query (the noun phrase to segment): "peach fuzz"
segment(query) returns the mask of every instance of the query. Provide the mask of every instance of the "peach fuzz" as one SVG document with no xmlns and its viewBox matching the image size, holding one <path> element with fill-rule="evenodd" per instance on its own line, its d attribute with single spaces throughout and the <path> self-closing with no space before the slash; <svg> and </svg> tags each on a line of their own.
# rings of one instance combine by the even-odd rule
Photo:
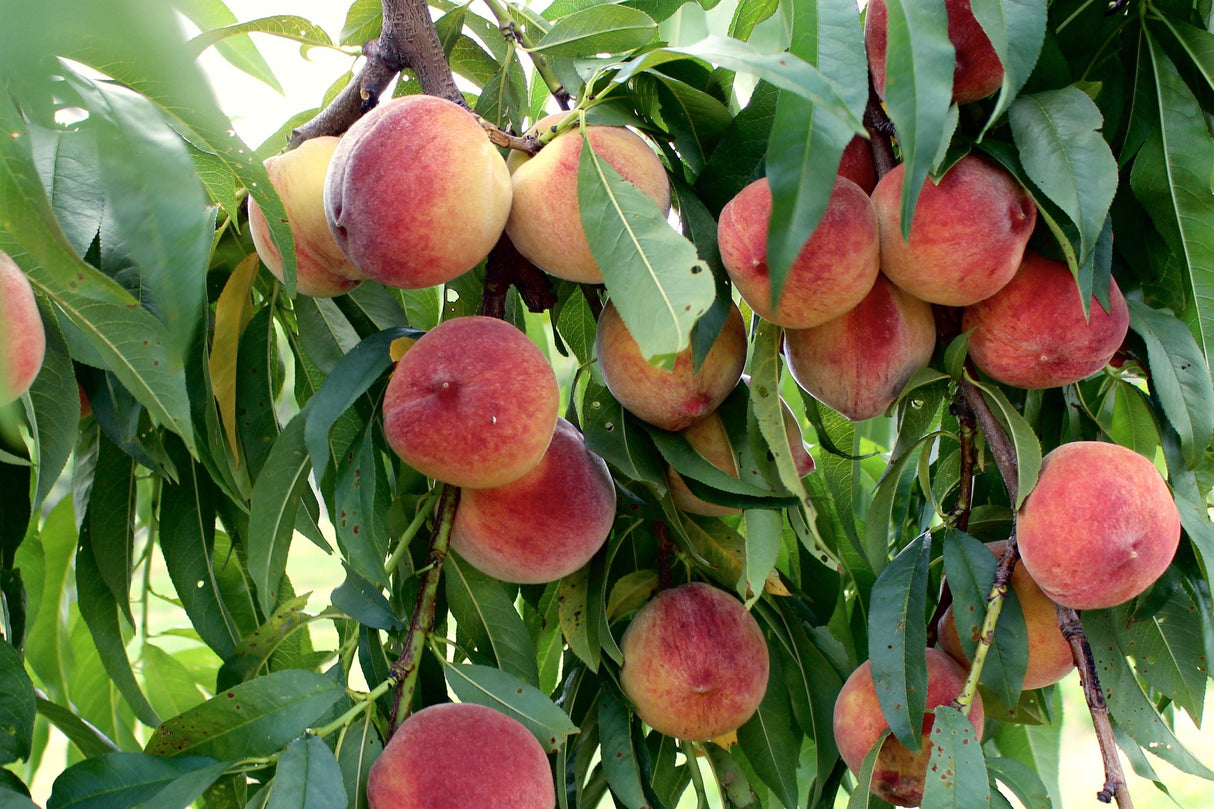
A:
<svg viewBox="0 0 1214 809">
<path fill-rule="evenodd" d="M 852 421 L 864 420 L 882 414 L 896 399 L 914 372 L 930 363 L 936 340 L 936 327 L 930 306 L 895 286 L 882 276 L 859 305 L 842 316 L 812 329 L 786 330 L 784 338 L 784 356 L 793 379 L 802 389 Z"/>
<path fill-rule="evenodd" d="M 933 747 L 929 737 L 935 721 L 931 709 L 950 703 L 961 693 L 966 677 L 966 670 L 944 652 L 929 647 L 926 651 L 928 680 L 920 753 L 913 753 L 892 735 L 885 740 L 878 755 L 870 789 L 875 795 L 892 804 L 903 806 L 918 806 L 922 799 L 927 769 Z M 833 716 L 834 737 L 842 758 L 853 774 L 858 774 L 865 756 L 889 726 L 879 705 L 870 662 L 865 660 L 847 679 L 836 700 Z M 968 716 L 977 736 L 981 740 L 984 726 L 984 714 L 981 698 L 976 694 Z"/>
<path fill-rule="evenodd" d="M 302 294 L 315 297 L 331 297 L 349 292 L 365 277 L 345 256 L 337 245 L 327 223 L 323 198 L 327 169 L 340 139 L 333 137 L 318 137 L 306 141 L 294 150 L 266 159 L 265 164 L 271 183 L 282 201 L 294 241 L 298 266 L 297 289 Z M 250 196 L 248 206 L 250 234 L 261 261 L 280 282 L 284 278 L 281 252 L 273 241 L 264 213 L 254 198 Z"/>
<path fill-rule="evenodd" d="M 556 136 L 534 156 L 528 158 L 518 151 L 510 160 L 514 199 L 505 231 L 522 255 L 549 274 L 575 282 L 596 284 L 603 283 L 602 272 L 592 255 L 581 221 L 577 190 L 577 178 L 583 139 L 581 130 L 576 128 Z M 652 199 L 663 212 L 669 210 L 671 192 L 664 166 L 652 148 L 638 135 L 624 127 L 588 126 L 587 131 L 591 146 L 600 159 L 614 167 L 626 180 Z M 541 119 L 530 132 L 534 135 L 565 117 L 558 114 Z"/>
<path fill-rule="evenodd" d="M 450 101 L 427 95 L 410 95 L 381 104 L 356 122 L 341 140 L 333 156 L 323 195 L 328 223 L 341 250 L 367 276 L 386 285 L 404 289 L 417 289 L 445 283 L 473 268 L 485 258 L 501 236 L 511 205 L 510 177 L 504 161 L 470 111 Z"/>
<path fill-rule="evenodd" d="M 960 104 L 972 102 L 990 95 L 1001 87 L 1004 77 L 1004 70 L 991 42 L 973 14 L 970 0 L 944 0 L 948 21 L 948 36 L 955 50 L 953 100 Z M 884 98 L 886 82 L 886 63 L 888 11 L 884 0 L 869 0 L 865 17 L 865 40 L 874 87 L 879 95 Z"/>
<path fill-rule="evenodd" d="M 879 181 L 872 196 L 880 224 L 881 270 L 897 285 L 927 302 L 951 306 L 963 306 L 988 298 L 1009 282 L 1016 272 L 1036 222 L 1037 206 L 1026 190 L 998 165 L 970 154 L 954 164 L 938 183 L 925 179 L 914 213 L 909 241 L 902 238 L 901 201 L 906 164 L 899 164 Z"/>
<path fill-rule="evenodd" d="M 876 214 L 869 196 L 852 181 L 839 176 L 836 181 L 827 207 L 813 234 L 802 247 L 788 273 L 778 304 L 773 309 L 767 255 L 767 238 L 773 199 L 766 177 L 749 184 L 722 209 L 718 227 L 718 241 L 722 261 L 739 293 L 757 314 L 775 324 L 791 328 L 811 328 L 832 319 L 855 307 L 871 289 L 880 267 L 880 239 Z"/>
<path fill-rule="evenodd" d="M 1023 565 L 1049 599 L 1077 610 L 1108 608 L 1126 602 L 1147 590 L 1166 571 L 1177 549 L 1181 531 L 1178 509 L 1165 482 L 1152 461 L 1128 448 L 1110 443 L 1082 441 L 1062 445 L 1045 455 L 1037 483 L 1022 504 L 1017 517 L 1017 534 Z"/>
<path fill-rule="evenodd" d="M 1060 386 L 1081 380 L 1105 368 L 1120 347 L 1129 329 L 1128 306 L 1114 279 L 1110 283 L 1110 311 L 1105 311 L 1093 296 L 1090 307 L 1090 319 L 1085 319 L 1075 281 L 1066 264 L 1027 252 L 1014 278 L 997 294 L 964 310 L 961 327 L 970 333 L 969 354 L 979 369 L 998 381 L 1020 388 L 1036 389 Z"/>
<path fill-rule="evenodd" d="M 635 706 L 638 716 L 656 731 L 679 739 L 706 741 L 736 730 L 754 714 L 766 691 L 769 672 L 768 645 L 756 621 L 737 598 L 704 582 L 693 582 L 660 592 L 637 613 L 621 638 L 623 661 L 619 676 L 622 689 Z"/>
<path fill-rule="evenodd" d="M 445 321 L 420 338 L 397 363 L 384 397 L 384 430 L 389 443 L 403 460 L 422 474 L 453 485 L 476 488 L 500 486 L 522 477 L 539 463 L 552 438 L 558 413 L 559 395 L 555 374 L 541 350 L 514 326 L 495 318 L 472 316 Z"/>
<path fill-rule="evenodd" d="M 26 275 L 10 256 L 0 250 L 0 346 L 4 346 L 0 353 L 0 405 L 8 404 L 20 398 L 30 387 L 41 369 L 45 355 L 45 332 L 32 287 Z"/>
<path fill-rule="evenodd" d="M 605 542 L 614 522 L 616 495 L 613 481 L 604 460 L 587 449 L 582 434 L 568 421 L 558 418 L 550 445 L 537 466 L 517 480 L 499 487 L 463 490 L 450 536 L 451 547 L 481 572 L 503 581 L 530 584 L 552 582 L 584 566 Z"/>
<path fill-rule="evenodd" d="M 443 703 L 424 708 L 404 721 L 369 769 L 367 784 L 367 799 L 371 809 L 449 809 L 453 807 L 493 807 L 497 809 L 554 809 L 555 788 L 547 755 L 536 737 L 516 719 L 487 707 L 469 703 Z"/>
<path fill-rule="evenodd" d="M 1054 603 L 1042 591 L 1022 563 L 1018 564 L 1013 571 L 1011 586 L 1023 613 L 1027 631 L 1029 658 L 1023 685 L 1023 689 L 1035 689 L 1056 683 L 1075 668 L 1070 646 L 1059 628 Z M 963 649 L 955 620 L 953 605 L 949 605 L 938 623 L 938 636 L 940 647 L 967 668 L 970 662 Z M 979 634 L 984 615 L 980 613 L 970 616 L 965 630 L 976 640 Z M 996 558 L 1001 557 L 1007 546 L 1007 541 L 985 543 Z"/>
<path fill-rule="evenodd" d="M 647 362 L 614 305 L 609 301 L 599 318 L 596 331 L 596 353 L 604 380 L 611 393 L 627 410 L 652 425 L 671 431 L 682 430 L 714 411 L 728 395 L 740 379 L 747 353 L 747 333 L 739 309 L 733 306 L 720 333 L 697 372 L 693 372 L 690 346 L 678 354 L 672 370 L 661 369 Z"/>
</svg>

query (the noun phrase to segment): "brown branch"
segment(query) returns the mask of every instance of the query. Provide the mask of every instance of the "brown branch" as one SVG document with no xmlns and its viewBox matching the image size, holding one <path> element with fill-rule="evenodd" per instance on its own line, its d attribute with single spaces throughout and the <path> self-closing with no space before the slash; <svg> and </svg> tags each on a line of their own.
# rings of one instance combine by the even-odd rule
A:
<svg viewBox="0 0 1214 809">
<path fill-rule="evenodd" d="M 360 72 L 323 111 L 311 120 L 293 131 L 289 139 L 292 149 L 307 139 L 324 135 L 340 135 L 364 114 L 377 105 L 380 97 L 388 88 L 395 77 L 404 69 L 412 69 L 424 93 L 441 97 L 466 106 L 449 67 L 425 0 L 382 0 L 383 26 L 380 37 L 365 44 L 364 49 L 365 64 Z"/>
<path fill-rule="evenodd" d="M 1077 612 L 1073 609 L 1056 605 L 1058 622 L 1063 634 L 1071 645 L 1072 655 L 1077 664 L 1084 693 L 1098 738 L 1106 775 L 1106 782 L 1097 795 L 1098 800 L 1107 804 L 1115 799 L 1120 809 L 1133 809 L 1133 804 L 1117 749 L 1106 700 L 1098 679 L 1095 663 L 1088 640 Z"/>
<path fill-rule="evenodd" d="M 976 421 L 985 438 L 1005 483 L 1010 503 L 1015 504 L 1017 500 L 1018 473 L 1014 447 L 1007 434 L 991 410 L 983 394 L 971 380 L 963 375 L 959 383 L 959 391 L 964 403 L 974 415 Z"/>
<path fill-rule="evenodd" d="M 480 314 L 501 319 L 505 317 L 505 302 L 511 284 L 518 289 L 525 305 L 533 312 L 542 312 L 553 307 L 558 302 L 548 276 L 518 252 L 509 237 L 504 232 L 488 256 Z"/>
<path fill-rule="evenodd" d="M 975 416 L 968 404 L 961 402 L 953 406 L 953 411 L 959 423 L 960 459 L 959 482 L 959 493 L 951 514 L 957 529 L 967 532 L 972 505 L 976 430 Z"/>
<path fill-rule="evenodd" d="M 498 147 L 521 151 L 533 156 L 539 152 L 542 146 L 538 138 L 530 135 L 518 136 L 502 130 L 491 122 L 478 116 L 478 121 L 486 133 L 492 143 Z"/>
<path fill-rule="evenodd" d="M 895 132 L 894 126 L 886 114 L 880 98 L 877 94 L 870 75 L 869 84 L 869 99 L 863 117 L 863 123 L 870 136 L 870 140 L 874 166 L 878 180 L 895 167 L 896 163 L 891 139 Z"/>
</svg>

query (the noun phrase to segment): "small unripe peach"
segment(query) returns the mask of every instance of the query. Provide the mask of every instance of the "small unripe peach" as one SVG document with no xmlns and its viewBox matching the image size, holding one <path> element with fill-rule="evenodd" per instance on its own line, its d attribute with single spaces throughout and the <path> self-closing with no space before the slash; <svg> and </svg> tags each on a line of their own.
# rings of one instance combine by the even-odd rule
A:
<svg viewBox="0 0 1214 809">
<path fill-rule="evenodd" d="M 1078 382 L 1105 367 L 1120 348 L 1129 328 L 1128 306 L 1115 280 L 1110 279 L 1109 297 L 1110 308 L 1107 312 L 1092 296 L 1089 318 L 1085 318 L 1075 282 L 1066 264 L 1027 252 L 1013 280 L 992 297 L 965 308 L 961 327 L 970 333 L 969 354 L 978 368 L 993 378 L 1008 385 L 1034 390 Z"/>
<path fill-rule="evenodd" d="M 346 257 L 337 245 L 327 223 L 323 197 L 326 173 L 339 139 L 327 136 L 307 140 L 294 150 L 268 158 L 265 164 L 271 182 L 283 204 L 294 241 L 298 267 L 296 288 L 303 294 L 316 297 L 332 297 L 349 291 L 365 277 Z M 263 211 L 251 195 L 248 206 L 250 233 L 259 256 L 267 268 L 280 282 L 284 278 L 281 252 L 273 241 Z"/>
<path fill-rule="evenodd" d="M 924 301 L 950 306 L 963 306 L 988 298 L 1009 282 L 1017 270 L 1036 221 L 1036 205 L 1031 196 L 1008 172 L 991 162 L 971 154 L 961 159 L 936 183 L 925 179 L 917 202 L 908 241 L 902 237 L 901 199 L 906 164 L 899 164 L 879 181 L 871 196 L 880 222 L 881 263 L 883 272 L 898 286 Z"/>
<path fill-rule="evenodd" d="M 718 240 L 722 262 L 739 292 L 756 313 L 773 323 L 790 328 L 808 328 L 822 324 L 855 307 L 871 289 L 880 268 L 880 239 L 876 214 L 869 196 L 851 180 L 838 176 L 824 214 L 789 269 L 778 304 L 772 308 L 770 275 L 767 260 L 767 239 L 772 207 L 772 194 L 766 177 L 749 184 L 722 209 L 718 228 Z"/>
<path fill-rule="evenodd" d="M 369 770 L 367 782 L 367 799 L 371 809 L 452 809 L 456 807 L 506 809 L 554 809 L 555 789 L 547 756 L 536 737 L 520 722 L 491 708 L 469 703 L 436 704 L 417 712 L 403 722 Z"/>
<path fill-rule="evenodd" d="M 30 387 L 42 366 L 45 354 L 45 332 L 32 287 L 26 275 L 6 253 L 0 251 L 0 405 L 11 403 L 22 396 Z"/>
<path fill-rule="evenodd" d="M 927 365 L 931 358 L 936 340 L 935 322 L 929 305 L 900 289 L 881 276 L 861 303 L 850 311 L 822 325 L 809 329 L 790 329 L 785 332 L 784 353 L 789 370 L 798 386 L 854 422 L 882 414 L 895 401 L 915 371 Z"/>
<path fill-rule="evenodd" d="M 539 463 L 553 435 L 559 407 L 559 393 L 554 372 L 541 350 L 514 326 L 492 317 L 470 316 L 445 321 L 420 338 L 398 362 L 384 396 L 384 431 L 390 445 L 406 463 L 425 475 L 453 485 L 475 488 L 500 486 L 520 478 Z"/>
<path fill-rule="evenodd" d="M 756 621 L 736 598 L 713 586 L 698 581 L 661 592 L 638 612 L 622 636 L 623 664 L 620 673 L 621 687 L 635 706 L 639 717 L 657 731 L 684 740 L 705 741 L 736 730 L 754 714 L 766 691 L 769 670 L 768 645 Z"/>
<path fill-rule="evenodd" d="M 1057 603 L 1078 610 L 1108 608 L 1130 600 L 1150 587 L 1169 566 L 1179 544 L 1181 530 L 1178 509 L 1164 480 L 1152 462 L 1129 448 L 1110 443 L 1082 441 L 1061 445 L 1043 458 L 1037 484 L 1025 499 L 1017 517 L 1017 536 L 1023 564 L 1045 594 Z"/>
<path fill-rule="evenodd" d="M 528 584 L 552 582 L 584 566 L 606 541 L 614 520 L 616 498 L 613 480 L 603 459 L 587 449 L 582 434 L 566 420 L 558 419 L 551 443 L 537 466 L 519 479 L 499 487 L 463 490 L 449 540 L 452 548 L 481 572 L 504 581 Z"/>
<path fill-rule="evenodd" d="M 408 290 L 443 284 L 477 266 L 488 254 L 501 236 L 511 205 L 510 177 L 505 162 L 468 109 L 431 95 L 409 95 L 381 104 L 357 121 L 343 137 L 333 156 L 324 191 L 327 220 L 339 247 L 365 275 L 386 285 Z"/>
<path fill-rule="evenodd" d="M 925 706 L 929 712 L 924 715 L 920 753 L 913 753 L 891 734 L 882 745 L 873 772 L 871 792 L 887 802 L 902 806 L 918 806 L 922 799 L 927 768 L 934 745 L 930 739 L 935 716 L 930 711 L 939 706 L 949 704 L 961 693 L 966 677 L 966 670 L 944 652 L 930 648 L 926 650 L 928 682 Z M 880 708 L 870 662 L 865 660 L 846 680 L 837 698 L 833 716 L 834 737 L 842 758 L 854 775 L 859 773 L 865 756 L 889 726 Z M 976 694 L 968 716 L 979 740 L 984 730 L 984 713 L 981 698 Z"/>
<path fill-rule="evenodd" d="M 602 272 L 592 255 L 581 221 L 577 189 L 577 178 L 583 139 L 582 130 L 575 128 L 555 137 L 532 158 L 517 150 L 510 158 L 514 199 L 505 231 L 520 253 L 543 270 L 555 276 L 576 282 L 598 284 L 603 282 Z M 664 167 L 655 152 L 640 136 L 623 127 L 589 126 L 586 131 L 592 148 L 598 157 L 613 167 L 627 181 L 651 198 L 663 212 L 670 207 L 670 186 Z M 553 125 L 565 116 L 559 114 L 545 117 L 534 126 L 530 134 L 536 134 Z"/>
<path fill-rule="evenodd" d="M 690 346 L 678 354 L 672 369 L 668 370 L 651 365 L 644 358 L 636 341 L 629 332 L 615 306 L 609 301 L 599 318 L 596 333 L 596 353 L 605 382 L 614 397 L 633 414 L 652 425 L 671 431 L 682 430 L 711 413 L 724 401 L 740 379 L 747 353 L 747 335 L 740 311 L 733 305 L 720 333 L 698 370 L 694 372 Z"/>
</svg>

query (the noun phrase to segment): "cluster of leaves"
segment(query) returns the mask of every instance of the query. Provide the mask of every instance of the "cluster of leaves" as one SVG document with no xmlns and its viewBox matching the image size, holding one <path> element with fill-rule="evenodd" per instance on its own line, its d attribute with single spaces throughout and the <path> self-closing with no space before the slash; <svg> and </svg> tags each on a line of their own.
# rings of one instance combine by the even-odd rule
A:
<svg viewBox="0 0 1214 809">
<path fill-rule="evenodd" d="M 316 110 L 304 110 L 259 150 L 242 142 L 215 103 L 194 59 L 209 46 L 257 79 L 277 83 L 247 34 L 259 32 L 354 52 L 383 25 L 380 0 L 355 0 L 338 40 L 297 16 L 239 23 L 219 0 L 0 3 L 0 244 L 34 281 L 48 335 L 47 361 L 33 388 L 1 426 L 0 576 L 5 644 L 0 642 L 0 797 L 24 807 L 52 725 L 70 740 L 72 765 L 58 777 L 50 806 L 365 807 L 365 771 L 381 749 L 391 705 L 389 666 L 401 647 L 427 558 L 436 490 L 388 450 L 377 413 L 394 340 L 479 308 L 483 267 L 440 289 L 400 292 L 368 283 L 337 300 L 309 300 L 258 271 L 240 204 L 246 192 L 259 201 L 294 272 L 282 209 L 260 162 Z M 505 316 L 550 348 L 575 420 L 611 467 L 623 497 L 609 545 L 584 569 L 550 586 L 507 587 L 448 557 L 437 599 L 436 632 L 419 668 L 414 706 L 456 698 L 490 704 L 524 720 L 552 754 L 560 806 L 675 806 L 688 790 L 726 806 L 829 806 L 855 784 L 837 758 L 829 720 L 845 676 L 870 655 L 900 704 L 888 717 L 899 738 L 920 726 L 928 622 L 946 573 L 958 605 L 980 604 L 993 578 L 993 560 L 974 540 L 1007 538 L 1015 509 L 993 464 L 972 461 L 953 402 L 965 372 L 963 338 L 914 379 L 889 416 L 854 425 L 797 392 L 781 369 L 778 329 L 755 322 L 746 388 L 724 404 L 725 424 L 743 459 L 741 481 L 716 473 L 678 437 L 639 424 L 608 393 L 592 364 L 597 295 L 557 282 L 555 308 L 536 316 L 511 292 Z M 1178 742 L 1169 724 L 1176 707 L 1200 721 L 1214 634 L 1208 567 L 1214 559 L 1214 531 L 1208 515 L 1214 406 L 1209 367 L 1214 344 L 1214 146 L 1205 119 L 1214 108 L 1214 45 L 1205 4 L 1141 0 L 1111 10 L 1096 2 L 973 2 L 1008 71 L 1001 93 L 962 110 L 950 105 L 952 65 L 942 3 L 889 1 L 891 73 L 886 105 L 909 176 L 921 179 L 978 150 L 1005 165 L 1034 195 L 1045 223 L 1032 248 L 1069 262 L 1085 300 L 1114 274 L 1131 300 L 1132 334 L 1117 368 L 1066 389 L 1026 392 L 976 381 L 1017 452 L 1019 492 L 1030 490 L 1044 449 L 1083 437 L 1116 441 L 1163 461 L 1188 537 L 1168 574 L 1135 604 L 1083 616 L 1123 749 L 1138 772 L 1159 782 L 1143 749 L 1194 775 L 1214 776 Z M 629 124 L 651 136 L 670 168 L 681 235 L 659 223 L 597 159 L 583 160 L 579 205 L 608 286 L 648 354 L 660 360 L 688 343 L 702 357 L 722 322 L 728 289 L 715 248 L 715 214 L 749 180 L 766 171 L 776 195 L 769 249 L 776 284 L 821 214 L 842 149 L 858 129 L 870 97 L 860 21 L 853 0 L 599 3 L 558 0 L 540 12 L 491 0 L 486 8 L 432 0 L 439 39 L 473 109 L 500 127 L 520 130 L 547 110 L 558 85 L 592 123 Z M 667 576 L 713 579 L 748 602 L 770 640 L 771 689 L 733 747 L 691 747 L 643 729 L 618 689 L 620 628 Z M 1006 806 L 995 780 L 1033 807 L 1057 803 L 1057 704 L 1052 689 L 1021 693 L 1026 644 L 1009 608 L 983 681 L 992 729 L 983 746 L 940 745 L 956 776 L 929 789 L 928 805 Z M 332 599 L 314 614 L 285 575 L 296 533 L 334 555 Z M 785 444 L 779 393 L 812 431 L 819 471 L 799 481 Z M 740 518 L 689 519 L 665 495 L 668 464 L 704 499 L 745 509 Z M 964 534 L 951 507 L 968 471 L 976 475 Z M 598 241 L 646 219 L 645 239 Z M 205 32 L 188 42 L 176 35 L 179 12 Z M 331 627 L 332 648 L 315 648 L 310 629 Z M 407 71 L 392 92 L 421 90 Z M 878 805 L 861 787 L 852 805 Z M 80 417 L 77 383 L 93 413 Z"/>
</svg>

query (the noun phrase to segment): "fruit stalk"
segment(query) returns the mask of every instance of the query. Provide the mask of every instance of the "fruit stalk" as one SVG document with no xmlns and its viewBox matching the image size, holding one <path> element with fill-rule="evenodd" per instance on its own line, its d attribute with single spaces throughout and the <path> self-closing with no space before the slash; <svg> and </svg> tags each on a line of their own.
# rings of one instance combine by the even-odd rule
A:
<svg viewBox="0 0 1214 809">
<path fill-rule="evenodd" d="M 395 731 L 403 717 L 401 713 L 402 702 L 406 707 L 405 716 L 412 701 L 422 652 L 426 639 L 433 628 L 438 587 L 444 562 L 447 555 L 450 534 L 460 493 L 459 487 L 443 483 L 438 505 L 436 525 L 432 534 L 429 564 L 422 574 L 420 587 L 409 630 L 401 653 L 390 669 L 389 680 L 395 684 L 389 736 Z"/>
<path fill-rule="evenodd" d="M 340 135 L 364 114 L 377 105 L 379 97 L 402 70 L 408 68 L 413 70 L 424 93 L 441 97 L 463 106 L 467 106 L 450 70 L 425 0 L 382 0 L 383 26 L 380 37 L 365 44 L 362 52 L 367 61 L 359 74 L 315 117 L 292 132 L 288 142 L 292 148 L 309 139 L 323 135 Z"/>
<path fill-rule="evenodd" d="M 1132 801 L 1119 757 L 1105 699 L 1090 646 L 1078 615 L 1073 609 L 1056 606 L 1060 628 L 1070 644 L 1076 665 L 1080 672 L 1082 684 L 1105 767 L 1105 785 L 1096 797 L 1107 804 L 1115 798 L 1120 809 L 1132 809 Z M 1015 503 L 1017 499 L 1017 463 L 1014 448 L 1007 434 L 999 423 L 982 393 L 966 375 L 959 382 L 959 391 L 963 402 L 972 412 L 987 441 L 1007 488 L 1010 502 Z M 1007 547 L 999 562 L 972 669 L 961 696 L 975 691 L 981 672 L 981 663 L 993 639 L 993 629 L 1004 598 L 994 598 L 1002 576 L 1004 596 L 1019 555 L 1014 527 Z"/>
</svg>

